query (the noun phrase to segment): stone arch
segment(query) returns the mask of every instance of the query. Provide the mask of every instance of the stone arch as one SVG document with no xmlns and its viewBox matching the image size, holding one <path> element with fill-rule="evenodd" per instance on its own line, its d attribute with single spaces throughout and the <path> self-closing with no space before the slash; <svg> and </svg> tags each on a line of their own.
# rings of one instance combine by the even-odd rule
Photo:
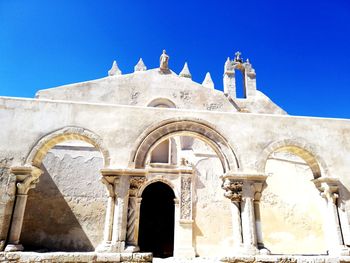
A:
<svg viewBox="0 0 350 263">
<path fill-rule="evenodd" d="M 81 127 L 72 126 L 68 126 L 57 130 L 45 135 L 35 143 L 27 157 L 25 163 L 27 165 L 32 165 L 39 168 L 41 164 L 43 159 L 49 150 L 57 144 L 64 141 L 73 140 L 80 140 L 88 143 L 99 149 L 104 158 L 104 166 L 108 167 L 110 163 L 110 156 L 109 152 L 103 143 L 102 138 L 96 134 L 91 131 Z"/>
<path fill-rule="evenodd" d="M 139 189 L 137 195 L 138 198 L 141 198 L 142 196 L 143 191 L 150 185 L 154 183 L 159 182 L 166 184 L 168 186 L 173 190 L 176 200 L 179 200 L 180 195 L 179 194 L 175 187 L 169 180 L 162 178 L 158 177 L 160 178 L 155 178 L 145 182 Z"/>
<path fill-rule="evenodd" d="M 209 144 L 218 155 L 223 166 L 224 173 L 230 170 L 236 171 L 241 168 L 239 164 L 239 159 L 233 149 L 225 138 L 218 132 L 216 128 L 212 125 L 202 120 L 197 119 L 177 118 L 166 120 L 152 126 L 144 131 L 139 137 L 131 154 L 131 159 L 130 166 L 134 165 L 135 168 L 144 168 L 148 152 L 160 141 L 175 134 L 188 135 L 195 137 L 204 141 Z"/>
<path fill-rule="evenodd" d="M 157 107 L 172 108 L 176 108 L 176 106 L 174 102 L 169 99 L 165 98 L 157 98 L 155 99 L 154 99 L 147 104 L 147 107 Z"/>
<path fill-rule="evenodd" d="M 309 166 L 312 172 L 315 179 L 316 179 L 322 176 L 328 177 L 328 170 L 326 164 L 323 160 L 319 155 L 313 146 L 305 142 L 301 139 L 283 139 L 285 140 L 276 141 L 271 143 L 263 150 L 257 163 L 257 168 L 258 172 L 264 172 L 267 161 L 269 157 L 273 152 L 284 151 L 290 152 L 302 158 Z"/>
</svg>

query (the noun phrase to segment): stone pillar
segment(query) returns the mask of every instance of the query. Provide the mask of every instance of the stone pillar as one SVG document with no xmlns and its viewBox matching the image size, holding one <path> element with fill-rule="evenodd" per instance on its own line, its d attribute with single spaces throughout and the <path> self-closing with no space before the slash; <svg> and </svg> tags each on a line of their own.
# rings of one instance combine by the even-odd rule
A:
<svg viewBox="0 0 350 263">
<path fill-rule="evenodd" d="M 8 238 L 8 244 L 5 249 L 6 252 L 13 251 L 19 251 L 23 250 L 23 246 L 20 243 L 20 236 L 22 228 L 27 199 L 29 190 L 35 187 L 39 180 L 39 176 L 43 173 L 41 170 L 35 167 L 12 167 L 10 171 L 16 176 L 17 180 L 17 188 L 15 204 L 12 219 L 10 230 Z"/>
<path fill-rule="evenodd" d="M 234 244 L 234 250 L 238 252 L 240 251 L 243 245 L 242 232 L 241 212 L 240 207 L 240 203 L 242 200 L 242 192 L 243 182 L 237 181 L 232 180 L 232 179 L 227 178 L 223 180 L 223 184 L 222 187 L 225 191 L 224 196 L 231 200 L 231 204 L 232 226 L 232 232 Z"/>
<path fill-rule="evenodd" d="M 250 63 L 248 59 L 243 65 L 244 67 L 244 74 L 245 92 L 245 96 L 248 98 L 254 96 L 256 93 L 257 88 L 256 87 L 256 74 L 254 69 Z"/>
<path fill-rule="evenodd" d="M 259 253 L 258 246 L 258 241 L 263 242 L 257 233 L 260 229 L 260 220 L 258 207 L 259 203 L 255 201 L 255 198 L 260 198 L 260 194 L 265 183 L 267 176 L 258 174 L 246 174 L 229 172 L 222 176 L 223 182 L 222 188 L 225 190 L 224 196 L 230 199 L 232 203 L 231 210 L 232 208 L 232 216 L 233 238 L 235 243 L 234 252 L 242 253 L 252 255 Z M 255 216 L 257 210 L 258 217 Z M 258 224 L 259 228 L 256 228 Z"/>
<path fill-rule="evenodd" d="M 245 181 L 243 185 L 243 190 L 241 206 L 242 226 L 243 233 L 244 249 L 247 254 L 255 254 L 258 252 L 257 245 L 256 222 L 255 218 L 254 203 L 254 187 L 253 183 L 249 181 Z"/>
<path fill-rule="evenodd" d="M 139 224 L 140 214 L 141 198 L 138 197 L 138 191 L 142 185 L 147 179 L 143 176 L 130 176 L 129 202 L 128 207 L 127 230 L 127 246 L 126 251 L 131 252 L 135 252 L 139 251 L 138 240 Z"/>
<path fill-rule="evenodd" d="M 125 247 L 126 238 L 127 218 L 128 207 L 128 203 L 129 195 L 128 197 L 129 181 L 129 176 L 116 176 L 114 182 L 114 188 L 116 199 L 114 209 L 114 217 L 113 224 L 112 239 L 111 244 L 112 252 L 120 252 L 124 251 Z"/>
<path fill-rule="evenodd" d="M 227 61 L 225 62 L 224 69 L 223 82 L 224 90 L 224 94 L 232 98 L 236 98 L 236 86 L 235 73 L 233 63 L 230 59 L 231 58 L 227 58 Z"/>
<path fill-rule="evenodd" d="M 180 208 L 179 213 L 175 202 L 175 225 L 178 224 L 175 228 L 176 232 L 174 242 L 174 257 L 191 258 L 195 258 L 195 251 L 193 247 L 192 241 L 193 229 L 192 206 L 192 171 L 190 174 L 181 174 L 181 185 Z"/>
<path fill-rule="evenodd" d="M 328 253 L 331 255 L 350 255 L 349 250 L 344 244 L 344 242 L 340 225 L 338 211 L 337 203 L 338 193 L 338 180 L 334 178 L 327 178 L 323 178 L 315 179 L 314 182 L 316 186 L 321 193 L 321 196 L 325 199 L 326 203 L 326 210 L 324 214 L 325 218 L 324 219 L 325 234 L 326 240 L 328 244 Z"/>
<path fill-rule="evenodd" d="M 106 186 L 108 197 L 106 212 L 103 241 L 96 249 L 97 252 L 103 252 L 110 251 L 111 249 L 112 234 L 113 226 L 114 211 L 115 203 L 115 198 L 114 185 L 110 183 L 103 177 L 101 177 L 100 181 Z"/>
</svg>

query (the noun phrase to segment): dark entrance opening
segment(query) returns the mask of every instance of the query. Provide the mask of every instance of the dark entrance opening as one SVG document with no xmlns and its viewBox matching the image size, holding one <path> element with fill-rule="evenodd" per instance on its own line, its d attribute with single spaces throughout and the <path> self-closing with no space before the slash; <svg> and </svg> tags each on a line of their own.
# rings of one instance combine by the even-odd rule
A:
<svg viewBox="0 0 350 263">
<path fill-rule="evenodd" d="M 174 242 L 174 200 L 175 196 L 173 190 L 167 185 L 160 182 L 156 182 L 146 187 L 142 194 L 142 198 L 140 212 L 140 222 L 138 243 L 142 252 L 152 252 L 154 257 L 159 257 L 164 258 L 173 256 Z"/>
</svg>

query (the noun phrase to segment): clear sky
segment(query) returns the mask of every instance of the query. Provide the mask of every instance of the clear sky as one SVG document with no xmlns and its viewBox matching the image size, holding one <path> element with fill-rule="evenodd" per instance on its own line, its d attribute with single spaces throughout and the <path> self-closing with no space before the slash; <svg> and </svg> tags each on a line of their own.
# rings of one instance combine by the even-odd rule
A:
<svg viewBox="0 0 350 263">
<path fill-rule="evenodd" d="M 350 0 L 326 0 L 261 1 L 257 0 L 241 1 L 230 0 L 216 1 L 163 1 L 149 0 L 145 1 L 63 0 L 0 0 L 0 96 L 34 97 L 36 90 L 104 77 L 115 59 L 123 73 L 130 73 L 141 56 L 148 68 L 158 67 L 159 57 L 164 48 L 170 56 L 170 68 L 177 73 L 181 71 L 183 64 L 187 61 L 194 80 L 201 83 L 207 71 L 211 73 L 217 89 L 222 89 L 223 64 L 228 56 L 233 57 L 237 50 L 241 51 L 244 59 L 249 58 L 257 74 L 257 87 L 290 114 L 327 117 L 350 118 Z"/>
</svg>

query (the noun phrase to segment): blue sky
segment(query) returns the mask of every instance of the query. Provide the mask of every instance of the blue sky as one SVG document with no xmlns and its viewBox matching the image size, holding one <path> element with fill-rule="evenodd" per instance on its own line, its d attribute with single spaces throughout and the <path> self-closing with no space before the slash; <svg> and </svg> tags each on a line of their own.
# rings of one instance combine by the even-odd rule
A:
<svg viewBox="0 0 350 263">
<path fill-rule="evenodd" d="M 194 81 L 202 82 L 207 71 L 211 73 L 217 89 L 222 89 L 223 64 L 228 56 L 233 57 L 237 50 L 241 51 L 244 59 L 249 58 L 257 73 L 257 87 L 290 114 L 327 117 L 350 118 L 350 1 L 345 0 L 291 1 L 236 1 L 232 0 L 214 1 L 123 1 L 63 0 L 57 1 L 21 0 L 0 0 L 0 96 L 34 97 L 36 90 L 104 77 L 115 58 L 124 73 L 131 73 L 140 56 L 149 69 L 158 66 L 159 56 L 164 47 L 170 56 L 170 68 L 177 73 L 181 72 L 184 62 L 188 62 Z"/>
</svg>

